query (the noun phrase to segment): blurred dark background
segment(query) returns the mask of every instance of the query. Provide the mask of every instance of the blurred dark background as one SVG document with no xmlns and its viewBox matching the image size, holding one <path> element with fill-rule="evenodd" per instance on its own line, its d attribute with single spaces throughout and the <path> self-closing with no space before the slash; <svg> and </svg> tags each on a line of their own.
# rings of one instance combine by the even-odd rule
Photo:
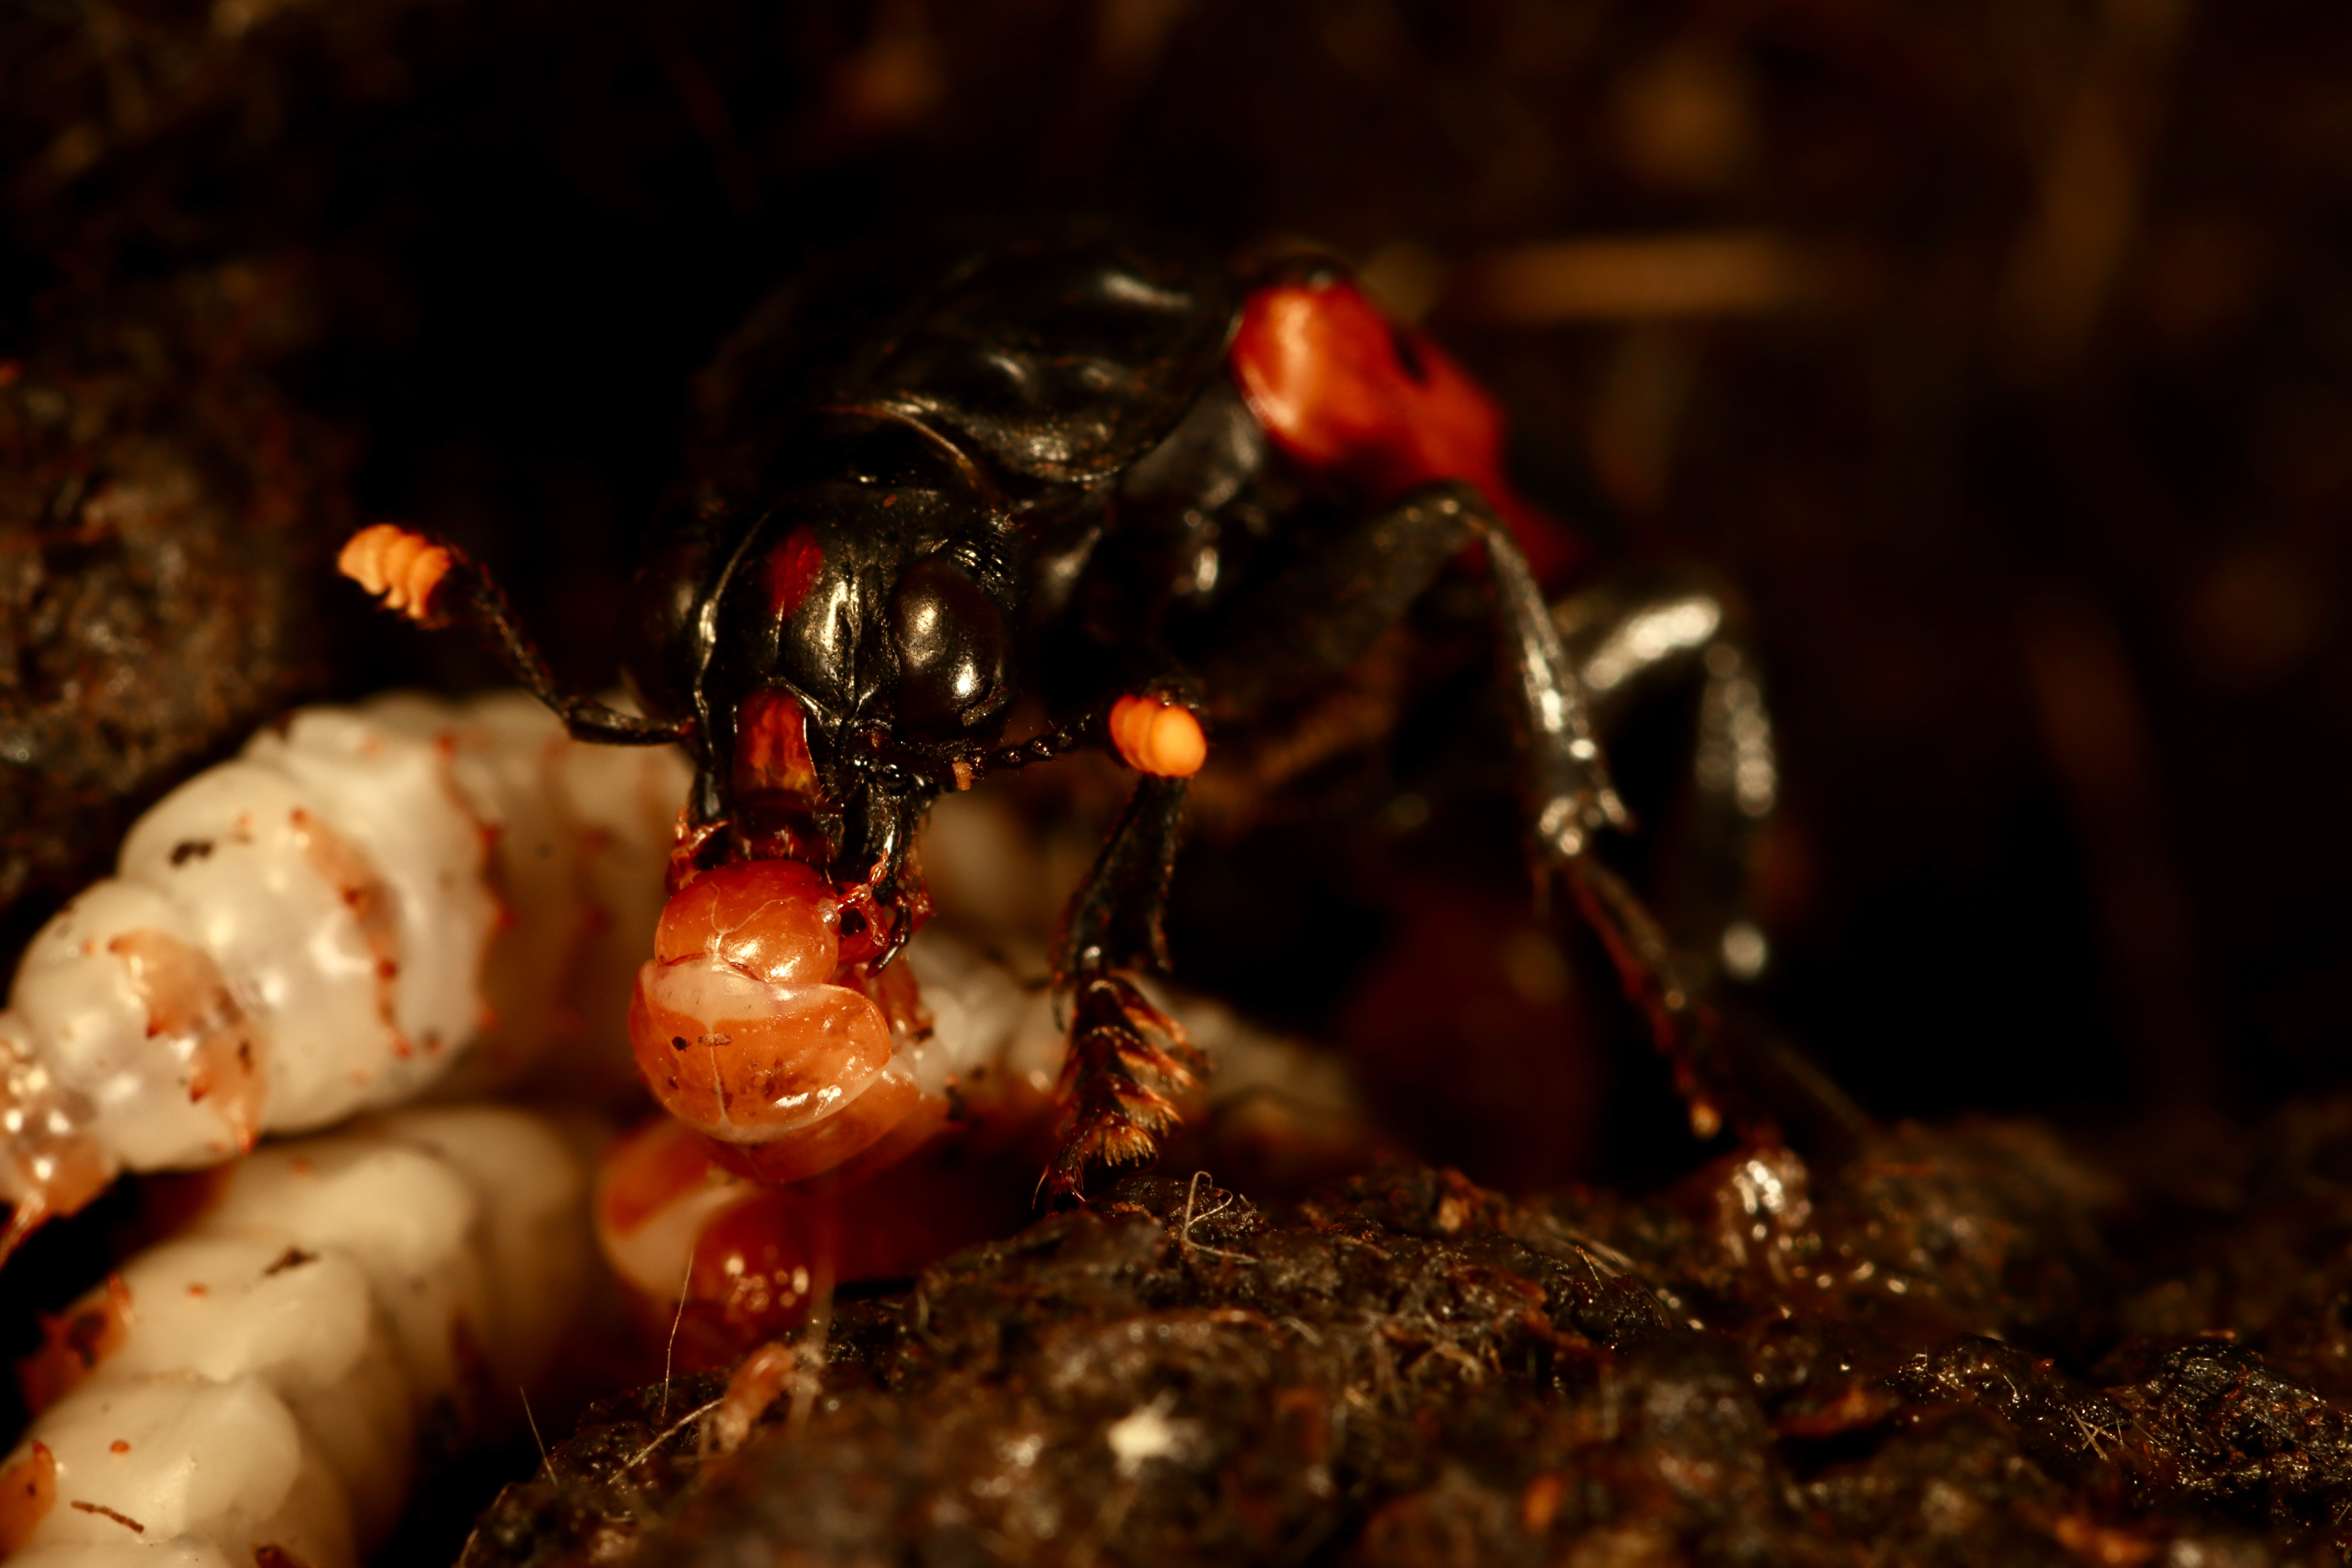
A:
<svg viewBox="0 0 2352 1568">
<path fill-rule="evenodd" d="M 1135 214 L 1235 246 L 1308 239 L 1353 260 L 1396 310 L 1423 319 L 1503 394 L 1560 504 L 1626 553 L 1711 562 L 1753 601 L 1778 713 L 1789 813 L 1768 850 L 1762 893 L 1777 960 L 1761 1004 L 1876 1112 L 2034 1108 L 2074 1117 L 2263 1102 L 2344 1075 L 2352 942 L 2352 658 L 2343 521 L 2352 502 L 2352 12 L 2322 0 L 1980 0 L 1900 6 L 1853 0 L 892 0 L 793 5 L 589 0 L 9 0 L 0 11 L 0 128 L 8 232 L 0 276 L 0 883 L 10 947 L 106 858 L 127 814 L 290 699 L 495 678 L 470 648 L 374 618 L 325 563 L 353 520 L 394 517 L 444 531 L 496 565 L 568 674 L 606 681 L 630 546 L 675 476 L 693 374 L 741 311 L 814 247 L 924 213 L 1079 206 Z M 1622 1051 L 1593 1065 L 1504 1065 L 1423 1130 L 1433 1152 L 1521 1186 L 1593 1170 L 1615 1126 L 1671 1125 L 1671 1110 Z M 1514 1130 L 1548 1127 L 1548 1153 L 1513 1156 Z M 1379 942 L 1370 917 L 1317 941 Z"/>
</svg>

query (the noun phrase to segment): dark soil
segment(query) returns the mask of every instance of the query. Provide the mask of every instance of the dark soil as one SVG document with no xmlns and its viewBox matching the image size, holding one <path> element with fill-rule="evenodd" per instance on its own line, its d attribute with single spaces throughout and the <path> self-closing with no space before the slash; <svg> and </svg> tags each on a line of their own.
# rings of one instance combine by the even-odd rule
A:
<svg viewBox="0 0 2352 1568">
<path fill-rule="evenodd" d="M 2294 1109 L 2244 1141 L 2172 1136 L 2100 1160 L 2023 1122 L 1897 1128 L 1819 1177 L 1785 1149 L 1730 1155 L 1649 1202 L 1583 1194 L 1515 1205 L 1448 1173 L 1398 1166 L 1302 1204 L 1263 1210 L 1203 1179 L 1129 1178 L 1095 1205 L 940 1263 L 899 1298 L 845 1305 L 830 1334 L 822 1394 L 785 1391 L 733 1452 L 715 1452 L 703 1410 L 719 1379 L 646 1389 L 599 1406 L 533 1480 L 509 1488 L 468 1543 L 465 1568 L 564 1563 L 2330 1563 L 2352 1539 L 2352 1303 L 2338 1255 L 2352 1213 L 2352 1103 Z"/>
</svg>

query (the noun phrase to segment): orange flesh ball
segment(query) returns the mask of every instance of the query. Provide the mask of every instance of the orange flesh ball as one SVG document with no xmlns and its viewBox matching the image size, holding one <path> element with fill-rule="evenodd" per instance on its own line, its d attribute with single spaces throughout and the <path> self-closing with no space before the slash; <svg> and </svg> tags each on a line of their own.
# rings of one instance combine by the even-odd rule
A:
<svg viewBox="0 0 2352 1568">
<path fill-rule="evenodd" d="M 680 890 L 665 907 L 656 929 L 654 959 L 641 967 L 628 1020 L 632 1048 L 640 1074 L 667 1110 L 719 1148 L 759 1151 L 732 1157 L 737 1166 L 767 1180 L 785 1180 L 828 1168 L 878 1140 L 915 1108 L 913 1085 L 888 1070 L 895 1047 L 888 1021 L 873 999 L 849 985 L 833 984 L 839 962 L 838 902 L 817 872 L 792 861 L 740 862 L 712 870 Z"/>
<path fill-rule="evenodd" d="M 1137 771 L 1160 776 L 1188 777 L 1199 772 L 1207 755 L 1207 742 L 1197 719 L 1185 708 L 1151 697 L 1129 696 L 1119 699 L 1111 710 L 1109 727 L 1113 742 L 1123 760 Z"/>
<path fill-rule="evenodd" d="M 735 1142 L 705 1135 L 704 1146 L 716 1163 L 762 1184 L 793 1183 L 836 1168 L 881 1142 L 924 1106 L 924 1098 L 913 1079 L 897 1072 L 886 1072 L 873 1079 L 845 1109 L 788 1136 L 761 1142 Z"/>
<path fill-rule="evenodd" d="M 838 961 L 838 909 L 816 870 L 792 860 L 735 862 L 707 873 L 678 892 L 665 905 L 655 935 L 655 960 L 664 964 L 706 953 L 751 975 L 779 984 L 831 981 Z"/>
<path fill-rule="evenodd" d="M 847 1108 L 887 1065 L 894 1045 L 879 1008 L 863 994 L 838 984 L 772 984 L 707 955 L 642 966 L 628 1020 L 633 1049 L 640 1073 L 667 1110 L 701 1132 L 731 1143 L 768 1142 L 813 1125 Z"/>
</svg>

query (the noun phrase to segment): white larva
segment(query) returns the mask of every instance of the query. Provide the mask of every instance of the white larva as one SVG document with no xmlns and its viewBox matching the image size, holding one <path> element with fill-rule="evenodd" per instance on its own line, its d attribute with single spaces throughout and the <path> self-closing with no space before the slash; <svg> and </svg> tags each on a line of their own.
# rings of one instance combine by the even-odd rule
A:
<svg viewBox="0 0 2352 1568">
<path fill-rule="evenodd" d="M 217 1203 L 182 1234 L 137 1254 L 84 1308 L 111 1317 L 103 1353 L 84 1382 L 37 1417 L 0 1479 L 13 1503 L 27 1477 L 47 1479 L 47 1506 L 7 1520 L 31 1568 L 111 1568 L 114 1563 L 275 1563 L 344 1568 L 385 1537 L 407 1497 L 418 1421 L 444 1402 L 464 1419 L 541 1372 L 580 1294 L 587 1251 L 582 1171 L 564 1143 L 542 1120 L 509 1109 L 475 1106 L 396 1111 L 340 1132 L 267 1148 L 227 1173 Z"/>
<path fill-rule="evenodd" d="M 120 1171 L 187 1168 L 233 1158 L 265 1132 L 302 1132 L 414 1098 L 467 1057 L 456 1079 L 473 1089 L 512 1079 L 555 1041 L 593 1030 L 617 1039 L 631 973 L 661 905 L 663 868 L 688 773 L 676 752 L 581 746 L 527 696 L 502 692 L 457 706 L 401 694 L 351 709 L 306 709 L 173 792 L 133 825 L 112 877 L 88 888 L 33 938 L 0 1018 L 0 1197 L 14 1205 L 3 1252 L 45 1218 L 79 1207 Z M 625 1054 L 588 1052 L 618 1079 Z"/>
</svg>

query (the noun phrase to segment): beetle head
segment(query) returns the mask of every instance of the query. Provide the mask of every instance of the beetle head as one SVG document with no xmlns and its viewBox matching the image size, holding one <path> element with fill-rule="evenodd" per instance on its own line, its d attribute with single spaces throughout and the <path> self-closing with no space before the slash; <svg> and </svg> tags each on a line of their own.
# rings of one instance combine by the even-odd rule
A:
<svg viewBox="0 0 2352 1568">
<path fill-rule="evenodd" d="M 695 720 L 703 752 L 695 816 L 705 823 L 726 822 L 731 853 L 753 858 L 787 857 L 816 866 L 838 883 L 895 884 L 919 818 L 938 792 L 999 737 L 1014 692 L 1015 616 L 1006 523 L 963 489 L 827 479 L 790 485 L 766 514 L 732 542 L 716 532 L 677 540 L 648 563 L 637 584 L 629 668 L 647 708 Z"/>
</svg>

